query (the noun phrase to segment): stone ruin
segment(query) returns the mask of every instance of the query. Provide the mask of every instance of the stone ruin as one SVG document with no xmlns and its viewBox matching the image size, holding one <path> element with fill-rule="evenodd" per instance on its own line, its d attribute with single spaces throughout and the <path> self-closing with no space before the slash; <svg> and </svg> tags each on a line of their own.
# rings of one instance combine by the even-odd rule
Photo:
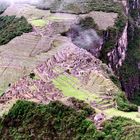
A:
<svg viewBox="0 0 140 140">
<path fill-rule="evenodd" d="M 102 126 L 103 122 L 106 120 L 106 115 L 104 113 L 100 113 L 96 115 L 94 115 L 96 116 L 92 118 L 94 122 L 94 124 L 95 124 L 97 129 L 100 130 L 103 128 Z"/>
<path fill-rule="evenodd" d="M 0 103 L 4 103 L 12 99 L 13 98 L 17 99 L 26 100 L 34 101 L 40 103 L 44 103 L 46 104 L 50 102 L 50 101 L 57 100 L 60 98 L 64 97 L 63 96 L 60 90 L 56 89 L 54 85 L 50 82 L 44 82 L 43 80 L 39 79 L 32 79 L 28 76 L 25 76 L 18 81 L 9 88 L 1 98 L 0 96 Z"/>
<path fill-rule="evenodd" d="M 56 78 L 60 75 L 73 75 L 73 76 L 78 78 L 81 84 L 82 85 L 86 86 L 87 82 L 89 81 L 89 77 L 92 71 L 93 72 L 98 71 L 98 74 L 103 75 L 101 76 L 107 77 L 107 73 L 102 69 L 102 62 L 94 57 L 93 55 L 85 50 L 74 45 L 70 40 L 65 38 L 65 40 L 60 38 L 58 39 L 60 43 L 63 47 L 64 48 L 60 50 L 51 57 L 46 59 L 45 62 L 37 66 L 33 71 L 33 72 L 37 78 L 32 78 L 28 76 L 25 76 L 18 81 L 14 84 L 13 83 L 1 98 L 0 97 L 0 102 L 3 103 L 13 98 L 20 99 L 24 99 L 37 102 L 40 103 L 44 103 L 46 104 L 50 102 L 50 101 L 62 99 L 64 97 L 62 92 L 58 89 L 55 86 L 52 81 L 52 80 Z"/>
</svg>

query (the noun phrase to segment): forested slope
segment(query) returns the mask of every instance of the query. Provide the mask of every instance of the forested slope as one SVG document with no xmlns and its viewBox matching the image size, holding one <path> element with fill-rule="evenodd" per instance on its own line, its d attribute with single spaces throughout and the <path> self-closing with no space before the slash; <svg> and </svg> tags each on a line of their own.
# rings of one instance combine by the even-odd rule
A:
<svg viewBox="0 0 140 140">
<path fill-rule="evenodd" d="M 0 45 L 2 45 L 8 43 L 9 41 L 17 36 L 19 36 L 23 34 L 24 33 L 30 32 L 32 31 L 32 27 L 27 21 L 24 17 L 18 18 L 17 18 L 14 16 L 6 16 L 4 17 L 0 17 Z"/>
<path fill-rule="evenodd" d="M 91 108 L 87 108 L 83 109 L 83 105 L 78 104 L 79 108 L 75 108 L 69 107 L 65 105 L 58 101 L 52 102 L 51 103 L 47 105 L 37 104 L 32 102 L 22 101 L 17 101 L 17 103 L 10 109 L 9 113 L 2 118 L 1 117 L 0 126 L 0 136 L 2 140 L 10 140 L 8 139 L 15 140 L 27 139 L 32 140 L 41 140 L 39 139 L 46 140 L 94 140 L 129 140 L 127 139 L 135 140 L 139 140 L 140 136 L 140 124 L 137 123 L 129 119 L 124 118 L 120 117 L 115 117 L 111 119 L 106 121 L 102 124 L 104 129 L 100 131 L 96 129 L 96 128 L 93 121 L 87 119 L 87 117 L 91 115 L 95 116 L 95 112 Z"/>
</svg>

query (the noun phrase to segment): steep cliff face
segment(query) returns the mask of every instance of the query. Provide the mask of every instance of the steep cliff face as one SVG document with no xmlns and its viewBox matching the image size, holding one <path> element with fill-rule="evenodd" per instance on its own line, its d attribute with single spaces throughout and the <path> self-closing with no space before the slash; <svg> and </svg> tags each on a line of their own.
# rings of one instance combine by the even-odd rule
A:
<svg viewBox="0 0 140 140">
<path fill-rule="evenodd" d="M 126 25 L 123 31 L 121 36 L 117 42 L 117 44 L 115 48 L 110 52 L 107 54 L 109 61 L 109 66 L 113 68 L 115 70 L 121 66 L 122 66 L 122 64 L 124 61 L 126 56 L 127 46 L 128 45 L 127 32 L 128 25 L 126 22 Z"/>
<path fill-rule="evenodd" d="M 122 84 L 122 88 L 126 91 L 128 98 L 131 99 L 135 98 L 136 95 L 137 97 L 140 89 L 140 71 L 139 67 L 140 57 L 140 47 L 139 49 L 140 43 L 140 29 L 139 25 L 140 21 L 140 1 L 138 0 L 130 0 L 128 1 L 129 5 L 129 11 L 128 18 L 129 16 L 128 25 L 128 30 L 127 28 L 128 34 L 127 32 L 128 40 L 128 48 L 126 54 L 126 58 L 122 66 L 119 70 L 120 79 Z"/>
<path fill-rule="evenodd" d="M 123 89 L 126 93 L 129 99 L 133 99 L 136 97 L 134 96 L 139 96 L 140 84 L 140 56 L 140 47 L 139 49 L 140 43 L 140 26 L 139 28 L 140 22 L 140 0 L 127 0 L 129 1 L 124 0 L 122 3 L 124 8 L 125 14 L 127 17 L 124 23 L 122 24 L 119 20 L 114 24 L 119 28 L 118 32 L 117 30 L 113 28 L 109 28 L 105 31 L 103 36 L 104 42 L 101 54 L 101 59 L 109 65 L 116 73 L 120 79 L 121 84 Z M 119 17 L 120 15 L 122 13 L 119 13 Z M 124 25 L 125 22 L 125 27 Z"/>
<path fill-rule="evenodd" d="M 126 17 L 128 16 L 128 4 L 126 0 L 122 0 L 124 1 L 121 1 L 122 6 L 122 10 L 120 11 L 118 11 L 118 18 L 115 23 L 115 28 L 108 28 L 108 30 L 106 30 L 103 36 L 104 40 L 104 48 L 102 52 L 101 59 L 102 59 L 115 71 L 120 67 L 121 67 L 123 62 L 124 62 L 126 55 L 127 48 L 128 42 L 128 22 Z M 107 46 L 112 46 L 111 48 Z M 118 29 L 115 29 L 116 28 Z"/>
</svg>

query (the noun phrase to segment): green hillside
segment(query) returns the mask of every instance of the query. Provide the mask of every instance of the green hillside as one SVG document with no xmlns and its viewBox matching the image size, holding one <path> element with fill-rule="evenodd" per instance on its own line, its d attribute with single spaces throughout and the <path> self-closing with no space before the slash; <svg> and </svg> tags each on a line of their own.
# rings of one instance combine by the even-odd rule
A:
<svg viewBox="0 0 140 140">
<path fill-rule="evenodd" d="M 98 131 L 90 120 L 86 119 L 90 114 L 95 115 L 94 111 L 87 107 L 85 108 L 85 104 L 75 104 L 76 106 L 72 108 L 65 105 L 60 102 L 56 101 L 51 103 L 47 105 L 37 104 L 32 102 L 22 101 L 17 101 L 17 103 L 10 109 L 9 113 L 2 118 L 1 117 L 0 126 L 0 136 L 2 140 L 20 140 L 24 139 L 33 140 L 31 139 L 38 140 L 94 140 L 129 140 L 127 139 L 135 140 L 139 140 L 140 134 L 140 124 L 133 121 L 132 120 L 120 117 L 115 117 L 103 123 L 103 127 L 104 127 L 102 131 Z M 78 107 L 77 110 L 75 107 Z"/>
<path fill-rule="evenodd" d="M 0 45 L 2 45 L 7 43 L 11 40 L 17 36 L 19 36 L 23 34 L 24 33 L 30 32 L 32 31 L 32 27 L 27 21 L 24 17 L 18 18 L 17 18 L 14 16 L 2 16 L 4 17 L 0 17 Z"/>
</svg>

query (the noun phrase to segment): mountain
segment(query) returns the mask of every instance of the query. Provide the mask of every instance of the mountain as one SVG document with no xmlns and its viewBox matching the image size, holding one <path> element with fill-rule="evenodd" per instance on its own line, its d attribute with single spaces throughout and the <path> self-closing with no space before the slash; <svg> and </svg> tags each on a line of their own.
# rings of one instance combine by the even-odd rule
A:
<svg viewBox="0 0 140 140">
<path fill-rule="evenodd" d="M 28 2 L 24 1 L 14 1 L 10 3 L 4 1 L 0 3 L 1 10 L 0 23 L 0 73 L 1 79 L 0 84 L 1 98 L 0 96 L 1 125 L 0 134 L 3 140 L 6 135 L 6 139 L 43 139 L 52 140 L 67 139 L 71 140 L 76 139 L 96 139 L 98 140 L 103 139 L 107 140 L 116 138 L 123 139 L 131 138 L 135 140 L 140 139 L 139 132 L 139 113 L 137 112 L 140 98 L 139 93 L 140 84 L 139 75 L 139 1 L 113 0 L 70 0 L 53 0 L 49 1 L 45 0 L 33 1 Z M 28 133 L 29 126 L 33 126 L 32 131 Z M 41 122 L 45 125 L 40 130 Z M 65 123 L 70 125 L 64 127 Z M 34 120 L 36 116 L 39 120 Z M 40 124 L 39 127 L 34 123 Z M 48 116 L 53 118 L 47 119 Z M 67 114 L 71 114 L 69 118 Z M 50 126 L 51 130 L 47 127 Z M 69 130 L 69 134 L 66 132 Z"/>
</svg>

